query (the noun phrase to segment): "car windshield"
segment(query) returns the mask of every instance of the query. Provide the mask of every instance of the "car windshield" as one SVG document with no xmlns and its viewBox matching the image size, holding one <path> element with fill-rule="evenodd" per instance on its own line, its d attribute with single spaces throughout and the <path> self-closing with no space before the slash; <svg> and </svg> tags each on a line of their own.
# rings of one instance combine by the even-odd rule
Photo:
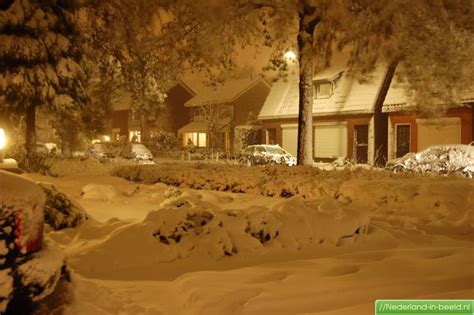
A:
<svg viewBox="0 0 474 315">
<path fill-rule="evenodd" d="M 254 150 L 254 147 L 247 147 L 249 148 L 245 149 L 244 153 L 249 154 L 253 154 Z"/>
<path fill-rule="evenodd" d="M 271 154 L 277 154 L 284 155 L 289 154 L 281 148 L 279 147 L 266 147 L 266 151 Z"/>
</svg>

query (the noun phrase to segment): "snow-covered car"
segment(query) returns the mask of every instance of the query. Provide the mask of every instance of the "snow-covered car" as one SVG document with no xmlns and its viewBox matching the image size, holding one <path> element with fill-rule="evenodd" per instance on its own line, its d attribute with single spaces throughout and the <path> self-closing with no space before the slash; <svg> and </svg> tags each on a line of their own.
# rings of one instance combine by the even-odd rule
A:
<svg viewBox="0 0 474 315">
<path fill-rule="evenodd" d="M 295 166 L 297 162 L 295 157 L 285 150 L 278 145 L 268 145 L 251 145 L 244 149 L 240 155 L 239 159 L 239 163 L 250 166 L 255 165 L 278 164 L 284 164 L 290 166 Z"/>
<path fill-rule="evenodd" d="M 120 153 L 120 156 L 124 158 L 133 160 L 143 164 L 154 164 L 154 159 L 153 155 L 148 148 L 144 145 L 140 143 L 127 143 L 122 149 Z"/>
<path fill-rule="evenodd" d="M 40 187 L 34 182 L 20 176 L 0 170 L 0 303 L 0 313 L 23 314 L 29 314 L 36 303 L 53 292 L 61 278 L 67 278 L 68 274 L 65 262 L 65 256 L 57 246 L 47 241 L 43 242 L 43 231 L 45 195 Z"/>
<path fill-rule="evenodd" d="M 455 173 L 460 174 L 469 178 L 473 178 L 474 174 L 474 145 L 467 145 L 457 144 L 455 145 L 435 145 L 416 153 L 409 153 L 401 158 L 393 160 L 387 162 L 386 168 L 396 173 L 404 172 L 425 173 L 433 173 L 443 175 L 449 175 Z"/>
<path fill-rule="evenodd" d="M 86 150 L 85 155 L 87 157 L 95 158 L 101 161 L 105 161 L 109 159 L 114 158 L 115 156 L 110 146 L 106 143 L 94 143 L 93 145 Z"/>
</svg>

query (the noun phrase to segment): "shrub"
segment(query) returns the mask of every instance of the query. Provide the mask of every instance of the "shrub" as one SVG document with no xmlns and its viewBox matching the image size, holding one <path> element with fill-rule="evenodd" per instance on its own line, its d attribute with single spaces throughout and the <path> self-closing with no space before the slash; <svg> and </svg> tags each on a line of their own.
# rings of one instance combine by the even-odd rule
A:
<svg viewBox="0 0 474 315">
<path fill-rule="evenodd" d="M 260 144 L 261 140 L 261 130 L 260 126 L 244 125 L 242 126 L 236 126 L 234 130 L 235 131 L 234 138 L 234 152 L 239 153 L 248 146 L 251 145 Z"/>
<path fill-rule="evenodd" d="M 151 136 L 147 146 L 149 147 L 153 154 L 167 152 L 172 151 L 178 149 L 179 143 L 177 136 L 174 133 L 162 131 L 159 131 Z"/>
</svg>

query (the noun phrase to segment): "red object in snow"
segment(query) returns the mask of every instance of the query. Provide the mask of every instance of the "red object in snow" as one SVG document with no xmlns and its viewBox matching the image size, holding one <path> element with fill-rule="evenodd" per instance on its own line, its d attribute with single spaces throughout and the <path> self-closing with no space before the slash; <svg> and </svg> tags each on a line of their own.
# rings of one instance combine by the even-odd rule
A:
<svg viewBox="0 0 474 315">
<path fill-rule="evenodd" d="M 34 252 L 41 250 L 42 246 L 43 238 L 43 222 L 42 220 L 35 222 L 28 222 L 25 218 L 24 211 L 25 210 L 21 209 L 16 211 L 15 216 L 15 243 L 18 249 L 22 254 L 26 254 Z M 34 231 L 27 234 L 25 232 L 25 225 L 29 225 L 34 225 L 29 228 Z M 33 212 L 38 211 L 44 212 L 43 211 L 42 207 L 37 206 L 32 209 Z"/>
</svg>

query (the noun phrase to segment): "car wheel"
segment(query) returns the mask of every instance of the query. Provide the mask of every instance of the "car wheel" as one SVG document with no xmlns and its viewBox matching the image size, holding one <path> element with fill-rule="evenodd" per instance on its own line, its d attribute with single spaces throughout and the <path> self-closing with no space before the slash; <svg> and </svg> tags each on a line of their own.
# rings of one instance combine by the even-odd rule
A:
<svg viewBox="0 0 474 315">
<path fill-rule="evenodd" d="M 252 163 L 250 159 L 246 157 L 241 157 L 239 160 L 239 164 L 247 166 L 251 166 L 252 164 Z"/>
<path fill-rule="evenodd" d="M 397 165 L 392 168 L 392 172 L 396 174 L 398 173 L 402 173 L 406 172 L 406 170 L 403 166 L 399 165 Z"/>
<path fill-rule="evenodd" d="M 462 171 L 461 173 L 464 177 L 472 179 L 473 177 L 474 179 L 474 175 L 473 172 L 466 170 L 467 171 Z"/>
</svg>

